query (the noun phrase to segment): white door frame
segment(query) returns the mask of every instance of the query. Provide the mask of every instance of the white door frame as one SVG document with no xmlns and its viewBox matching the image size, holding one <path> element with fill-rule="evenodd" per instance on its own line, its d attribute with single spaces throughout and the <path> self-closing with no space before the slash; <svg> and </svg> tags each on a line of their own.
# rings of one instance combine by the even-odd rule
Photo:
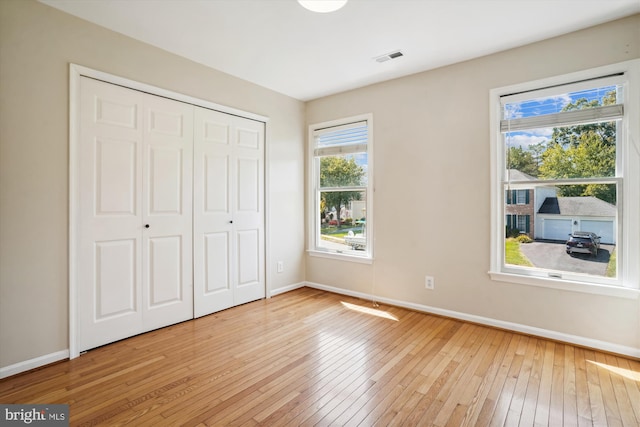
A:
<svg viewBox="0 0 640 427">
<path fill-rule="evenodd" d="M 80 107 L 80 80 L 82 76 L 91 78 L 194 105 L 250 119 L 265 123 L 264 185 L 265 197 L 269 192 L 269 153 L 267 149 L 270 135 L 270 127 L 266 125 L 269 119 L 264 116 L 225 106 L 164 89 L 71 63 L 69 77 L 69 224 L 68 248 L 69 300 L 69 358 L 73 359 L 79 356 L 77 337 L 78 333 L 78 306 L 77 257 L 78 249 L 77 241 L 79 234 L 78 230 L 79 194 L 79 175 L 78 152 L 80 129 L 79 111 Z M 270 298 L 270 279 L 271 275 L 269 246 L 269 197 L 264 198 L 265 219 L 265 296 Z"/>
</svg>

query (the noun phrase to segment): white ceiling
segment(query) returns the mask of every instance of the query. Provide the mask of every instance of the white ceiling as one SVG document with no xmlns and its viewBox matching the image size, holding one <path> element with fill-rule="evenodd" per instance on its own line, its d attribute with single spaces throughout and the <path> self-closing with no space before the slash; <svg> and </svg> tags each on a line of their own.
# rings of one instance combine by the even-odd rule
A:
<svg viewBox="0 0 640 427">
<path fill-rule="evenodd" d="M 308 100 L 386 80 L 470 59 L 563 34 L 640 12 L 640 0 L 351 0 L 339 11 L 327 14 L 311 13 L 292 0 L 40 0 L 44 3 L 97 24 L 205 65 L 301 100 Z M 404 53 L 403 57 L 382 63 L 376 62 L 373 58 L 399 49 Z"/>
</svg>

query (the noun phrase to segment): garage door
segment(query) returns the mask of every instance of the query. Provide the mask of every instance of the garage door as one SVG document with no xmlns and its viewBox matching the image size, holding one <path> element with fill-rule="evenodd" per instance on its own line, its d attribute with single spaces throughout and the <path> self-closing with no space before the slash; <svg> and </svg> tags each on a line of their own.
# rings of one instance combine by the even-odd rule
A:
<svg viewBox="0 0 640 427">
<path fill-rule="evenodd" d="M 543 238 L 551 240 L 561 240 L 566 241 L 568 237 L 572 230 L 572 223 L 571 219 L 545 219 L 543 227 Z"/>
<path fill-rule="evenodd" d="M 614 244 L 615 242 L 614 223 L 612 221 L 581 220 L 581 231 L 587 231 L 596 233 L 597 235 L 601 237 L 601 243 L 605 243 Z"/>
</svg>

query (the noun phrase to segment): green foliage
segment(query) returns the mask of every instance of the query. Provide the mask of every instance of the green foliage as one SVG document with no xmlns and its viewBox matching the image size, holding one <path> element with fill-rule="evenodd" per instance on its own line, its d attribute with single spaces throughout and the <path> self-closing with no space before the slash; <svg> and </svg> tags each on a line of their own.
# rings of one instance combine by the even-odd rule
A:
<svg viewBox="0 0 640 427">
<path fill-rule="evenodd" d="M 555 128 L 553 129 L 552 140 L 554 144 L 559 144 L 565 147 L 579 145 L 582 141 L 582 136 L 586 134 L 594 134 L 606 145 L 615 145 L 616 127 L 615 122 L 598 123 Z M 604 96 L 601 101 L 597 100 L 588 101 L 584 98 L 579 99 L 572 103 L 567 104 L 562 111 L 571 111 L 591 108 L 606 105 L 616 104 L 615 91 L 611 91 Z"/>
<path fill-rule="evenodd" d="M 545 144 L 536 144 L 526 151 L 519 147 L 510 147 L 508 153 L 508 167 L 544 179 L 565 179 L 615 176 L 616 156 L 616 122 L 599 123 L 553 128 L 552 139 Z M 567 185 L 559 186 L 558 195 L 562 197 L 592 196 L 616 205 L 616 189 L 614 185 L 606 184 L 590 184 L 588 185 Z M 570 111 L 615 104 L 616 96 L 615 91 L 610 91 L 600 100 L 587 101 L 584 97 L 566 105 L 562 111 Z"/>
<path fill-rule="evenodd" d="M 515 169 L 534 177 L 538 175 L 538 165 L 532 151 L 526 151 L 521 147 L 510 147 L 507 154 L 508 164 L 508 169 Z"/>
<path fill-rule="evenodd" d="M 532 240 L 528 235 L 524 234 L 520 234 L 514 239 L 520 243 L 529 243 L 533 242 L 533 238 Z"/>
<path fill-rule="evenodd" d="M 355 158 L 348 158 L 335 156 L 323 157 L 320 160 L 320 184 L 322 188 L 332 187 L 355 186 L 360 186 L 365 176 L 365 172 L 363 168 L 356 163 Z M 331 210 L 335 208 L 337 215 L 338 227 L 340 224 L 340 208 L 353 200 L 360 200 L 362 194 L 358 191 L 332 191 L 332 192 L 321 192 L 321 214 L 326 210 Z"/>
<path fill-rule="evenodd" d="M 322 157 L 320 160 L 320 183 L 321 187 L 326 187 L 356 186 L 360 185 L 365 173 L 362 167 L 358 165 L 353 157 L 348 159 L 343 157 L 333 156 L 329 157 Z"/>
<path fill-rule="evenodd" d="M 611 253 L 610 256 L 606 271 L 606 277 L 610 277 L 615 278 L 617 275 L 617 260 L 616 262 L 617 256 L 617 252 L 615 248 Z"/>
<path fill-rule="evenodd" d="M 570 145 L 566 148 L 559 144 L 552 144 L 542 155 L 543 160 L 540 169 L 540 177 L 546 179 L 558 179 L 592 177 L 606 177 L 615 175 L 615 163 L 616 151 L 615 146 L 605 143 L 599 133 L 590 131 L 580 136 L 579 143 Z M 558 196 L 593 196 L 614 204 L 616 203 L 616 197 L 615 186 L 602 184 L 591 184 L 587 185 L 561 186 L 558 190 Z"/>
<path fill-rule="evenodd" d="M 506 230 L 505 237 L 510 238 L 514 238 L 520 235 L 520 230 L 519 230 L 515 228 L 506 227 Z"/>
<path fill-rule="evenodd" d="M 521 253 L 520 248 L 520 244 L 517 240 L 513 239 L 505 239 L 505 264 L 526 266 L 533 267 L 533 265 L 528 258 Z"/>
</svg>

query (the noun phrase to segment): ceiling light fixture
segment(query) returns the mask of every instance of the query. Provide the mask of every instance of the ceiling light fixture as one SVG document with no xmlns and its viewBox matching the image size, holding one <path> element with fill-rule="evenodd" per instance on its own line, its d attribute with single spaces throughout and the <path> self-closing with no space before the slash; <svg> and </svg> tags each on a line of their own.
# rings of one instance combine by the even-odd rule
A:
<svg viewBox="0 0 640 427">
<path fill-rule="evenodd" d="M 305 8 L 311 11 L 321 13 L 326 13 L 336 11 L 344 6 L 347 2 L 347 0 L 298 0 L 299 3 Z"/>
</svg>

